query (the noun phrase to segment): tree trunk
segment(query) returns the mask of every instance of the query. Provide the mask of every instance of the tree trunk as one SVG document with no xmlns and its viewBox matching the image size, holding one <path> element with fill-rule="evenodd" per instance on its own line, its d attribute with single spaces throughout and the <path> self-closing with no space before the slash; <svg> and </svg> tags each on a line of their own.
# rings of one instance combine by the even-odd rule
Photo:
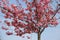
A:
<svg viewBox="0 0 60 40">
<path fill-rule="evenodd" d="M 40 30 L 39 28 L 38 35 L 38 40 L 41 40 L 41 35 Z"/>
</svg>

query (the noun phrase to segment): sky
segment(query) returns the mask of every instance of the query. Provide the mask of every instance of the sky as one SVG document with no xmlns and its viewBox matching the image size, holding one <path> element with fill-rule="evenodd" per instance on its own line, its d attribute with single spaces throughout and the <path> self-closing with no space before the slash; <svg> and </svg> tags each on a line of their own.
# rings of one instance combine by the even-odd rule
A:
<svg viewBox="0 0 60 40">
<path fill-rule="evenodd" d="M 1 40 L 37 40 L 37 34 L 36 33 L 26 34 L 25 34 L 25 38 L 19 37 L 20 36 L 10 35 L 11 36 L 6 35 L 5 31 L 6 33 L 6 31 L 1 29 L 2 24 L 3 25 L 7 27 L 5 23 L 3 22 L 1 23 L 0 24 L 0 36 Z M 49 27 L 45 29 L 41 36 L 41 40 L 60 40 L 60 24 L 59 24 L 55 27 Z M 5 19 L 3 16 L 5 15 L 0 12 L 0 20 L 4 21 Z M 32 38 L 28 39 L 26 36 L 30 36 Z M 14 1 L 13 1 L 11 0 L 11 3 L 16 2 Z M 14 30 L 11 28 L 10 28 L 10 31 Z M 60 17 L 60 15 L 57 14 L 56 16 L 58 17 L 59 15 Z M 55 4 L 54 2 L 53 4 Z M 9 20 L 8 18 L 7 20 Z M 16 3 L 14 3 L 14 4 L 15 4 Z M 23 6 L 23 3 L 22 4 Z M 24 4 L 24 6 L 25 6 L 25 5 Z M 54 6 L 53 5 L 53 7 L 54 7 Z M 60 20 L 59 21 L 60 23 Z M 11 29 L 12 29 L 13 30 L 11 30 Z"/>
</svg>

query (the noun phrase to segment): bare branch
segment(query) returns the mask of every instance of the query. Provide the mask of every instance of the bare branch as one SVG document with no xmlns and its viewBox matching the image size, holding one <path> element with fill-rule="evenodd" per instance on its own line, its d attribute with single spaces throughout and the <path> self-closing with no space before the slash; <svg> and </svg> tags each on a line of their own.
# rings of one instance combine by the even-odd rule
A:
<svg viewBox="0 0 60 40">
<path fill-rule="evenodd" d="M 51 19 L 55 18 L 54 17 L 60 9 L 59 7 L 55 12 L 52 18 Z"/>
<path fill-rule="evenodd" d="M 42 33 L 45 29 L 45 27 L 40 31 L 41 35 Z"/>
</svg>

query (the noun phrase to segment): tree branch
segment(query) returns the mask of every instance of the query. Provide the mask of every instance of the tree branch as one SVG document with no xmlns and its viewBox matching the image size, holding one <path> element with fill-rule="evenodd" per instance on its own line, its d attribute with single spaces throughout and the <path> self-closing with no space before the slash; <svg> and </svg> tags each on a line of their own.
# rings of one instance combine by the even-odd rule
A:
<svg viewBox="0 0 60 40">
<path fill-rule="evenodd" d="M 40 31 L 41 35 L 42 33 L 45 29 L 45 27 Z"/>
<path fill-rule="evenodd" d="M 55 12 L 55 13 L 51 19 L 50 20 L 54 18 L 54 17 L 60 9 L 59 7 Z M 45 29 L 45 27 L 40 31 L 41 35 L 42 33 Z"/>
<path fill-rule="evenodd" d="M 55 18 L 54 17 L 60 9 L 59 7 L 55 12 L 55 13 L 51 19 Z"/>
</svg>

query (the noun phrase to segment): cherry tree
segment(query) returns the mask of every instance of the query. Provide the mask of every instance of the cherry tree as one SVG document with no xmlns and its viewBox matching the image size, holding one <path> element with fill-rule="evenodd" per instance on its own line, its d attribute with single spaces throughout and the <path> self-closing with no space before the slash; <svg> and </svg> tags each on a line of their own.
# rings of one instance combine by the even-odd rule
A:
<svg viewBox="0 0 60 40">
<path fill-rule="evenodd" d="M 7 19 L 8 19 L 8 18 L 12 20 L 11 22 L 6 20 L 4 22 L 7 24 L 8 28 L 6 28 L 2 26 L 2 29 L 7 30 L 9 30 L 10 27 L 8 26 L 13 26 L 14 28 L 14 30 L 17 36 L 22 36 L 23 34 L 30 33 L 28 34 L 33 33 L 37 33 L 38 34 L 37 37 L 38 35 L 38 40 L 40 40 L 41 35 L 44 30 L 48 27 L 53 26 L 54 28 L 57 24 L 58 25 L 59 22 L 58 21 L 59 17 L 58 20 L 55 15 L 58 14 L 60 15 L 59 13 L 60 13 L 59 9 L 60 11 L 60 4 L 58 4 L 58 2 L 57 2 L 58 1 L 60 1 L 60 0 L 53 0 L 55 1 L 56 1 L 57 5 L 56 4 L 56 8 L 54 10 L 52 6 L 51 7 L 52 3 L 51 5 L 52 1 L 52 0 L 30 0 L 32 1 L 26 0 L 22 0 L 26 5 L 25 4 L 26 8 L 22 7 L 22 5 L 19 1 L 21 0 L 15 0 L 16 2 L 16 4 L 10 4 L 10 0 L 0 0 L 0 12 L 1 12 L 5 15 L 4 18 Z M 14 33 L 7 31 L 9 32 L 6 32 L 7 35 L 11 35 Z M 23 30 L 20 29 L 23 28 Z M 28 37 L 29 39 L 31 38 L 29 37 Z M 24 37 L 23 36 L 23 38 L 24 38 Z"/>
</svg>

